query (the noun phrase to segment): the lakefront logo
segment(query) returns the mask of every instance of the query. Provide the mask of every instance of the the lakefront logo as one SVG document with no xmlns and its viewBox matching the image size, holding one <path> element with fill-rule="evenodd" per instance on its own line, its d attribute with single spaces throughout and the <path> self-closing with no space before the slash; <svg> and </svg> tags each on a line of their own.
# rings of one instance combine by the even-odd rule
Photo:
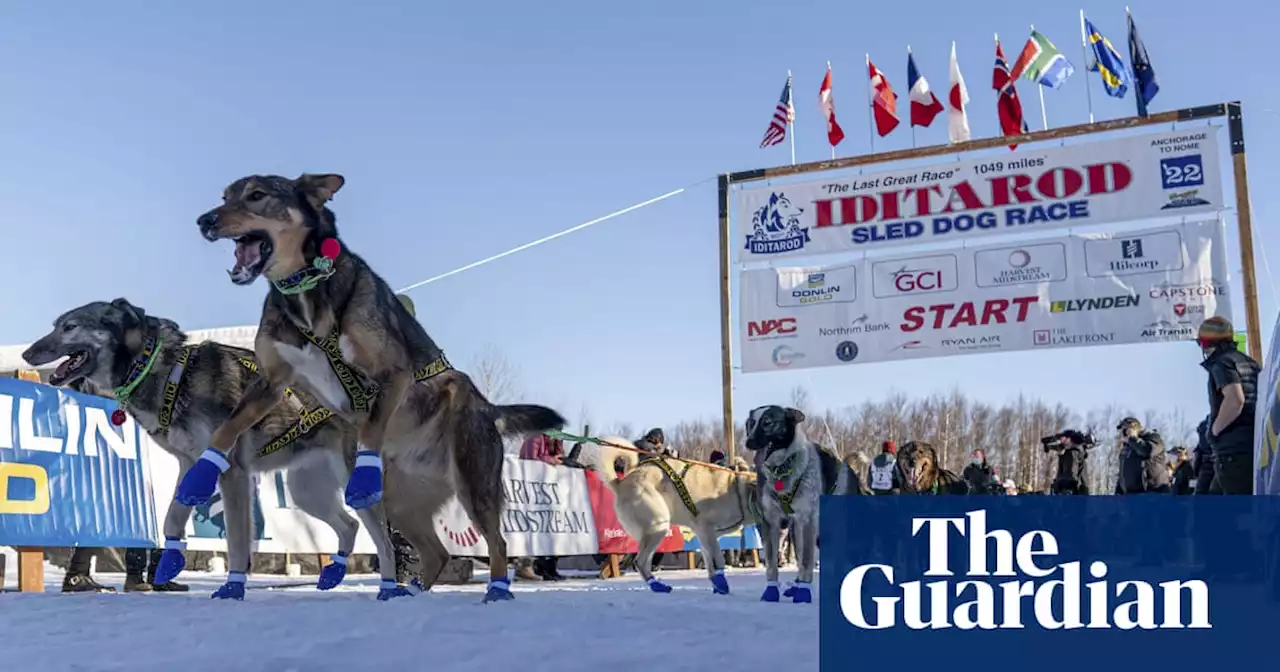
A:
<svg viewBox="0 0 1280 672">
<path fill-rule="evenodd" d="M 958 630 L 1078 629 L 1159 630 L 1210 629 L 1210 586 L 1199 579 L 1129 580 L 1101 559 L 1060 556 L 1058 537 L 1049 530 L 1035 529 L 1016 535 L 1008 529 L 988 529 L 986 510 L 972 510 L 960 516 L 922 514 L 899 519 L 902 536 L 927 542 L 923 578 L 901 579 L 892 564 L 861 563 L 846 572 L 839 584 L 839 611 L 846 622 L 859 629 Z"/>
</svg>

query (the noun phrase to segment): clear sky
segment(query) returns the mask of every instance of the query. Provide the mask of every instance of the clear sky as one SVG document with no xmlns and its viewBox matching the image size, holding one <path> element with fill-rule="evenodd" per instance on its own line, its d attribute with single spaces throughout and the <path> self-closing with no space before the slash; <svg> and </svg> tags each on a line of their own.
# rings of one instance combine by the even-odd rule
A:
<svg viewBox="0 0 1280 672">
<path fill-rule="evenodd" d="M 1067 55 L 1077 71 L 1061 90 L 1045 92 L 1051 126 L 1084 122 L 1087 114 L 1077 6 L 1016 2 L 584 2 L 271 2 L 165 3 L 136 0 L 55 2 L 8 2 L 0 12 L 0 216 L 3 234 L 5 298 L 0 343 L 25 343 L 42 334 L 59 311 L 87 301 L 123 296 L 190 329 L 256 323 L 266 286 L 234 287 L 222 271 L 233 263 L 231 243 L 205 244 L 194 224 L 231 180 L 250 173 L 340 172 L 348 181 L 334 203 L 344 239 L 397 288 L 716 174 L 789 161 L 787 146 L 757 149 L 788 69 L 795 71 L 798 158 L 817 161 L 828 153 L 815 97 L 828 59 L 832 63 L 837 111 L 848 136 L 841 154 L 867 153 L 864 53 L 870 54 L 906 102 L 906 45 L 935 90 L 944 91 L 952 39 L 970 91 L 969 119 L 975 138 L 995 134 L 995 98 L 989 87 L 995 31 L 1013 60 L 1033 23 Z M 715 182 L 706 182 L 677 197 L 543 246 L 414 290 L 420 320 L 456 363 L 467 364 L 491 344 L 518 367 L 525 399 L 555 405 L 576 423 L 584 406 L 595 423 L 670 424 L 689 417 L 718 417 L 720 404 Z M 1173 344 L 985 355 L 738 377 L 738 416 L 759 403 L 784 403 L 793 384 L 807 385 L 817 406 L 840 407 L 882 397 L 891 387 L 916 395 L 958 387 L 994 403 L 1024 392 L 1084 409 L 1112 402 L 1197 416 L 1206 412 L 1204 376 L 1193 344 Z M 1152 110 L 1243 100 L 1258 240 L 1280 262 L 1274 191 L 1280 101 L 1267 60 L 1280 4 L 1247 2 L 1130 1 L 1162 85 Z M 1127 56 L 1123 2 L 1091 0 L 1088 16 Z M 1132 115 L 1133 99 L 1109 100 L 1093 77 L 1095 112 L 1100 119 Z M 1264 334 L 1269 338 L 1276 308 L 1272 281 L 1258 258 Z M 1020 84 L 1029 120 L 1039 126 L 1034 84 Z M 945 142 L 945 116 L 918 136 L 921 142 Z M 909 145 L 905 125 L 876 150 Z M 1244 328 L 1238 273 L 1233 273 L 1237 322 Z"/>
</svg>

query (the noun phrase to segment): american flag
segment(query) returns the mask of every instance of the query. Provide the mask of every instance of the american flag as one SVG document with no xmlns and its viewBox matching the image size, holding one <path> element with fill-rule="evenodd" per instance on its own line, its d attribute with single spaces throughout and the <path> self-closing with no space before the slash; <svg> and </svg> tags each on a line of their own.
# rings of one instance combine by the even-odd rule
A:
<svg viewBox="0 0 1280 672">
<path fill-rule="evenodd" d="M 772 119 L 760 146 L 762 148 L 779 144 L 786 138 L 787 125 L 794 121 L 794 108 L 792 102 L 792 78 L 789 74 Z"/>
</svg>

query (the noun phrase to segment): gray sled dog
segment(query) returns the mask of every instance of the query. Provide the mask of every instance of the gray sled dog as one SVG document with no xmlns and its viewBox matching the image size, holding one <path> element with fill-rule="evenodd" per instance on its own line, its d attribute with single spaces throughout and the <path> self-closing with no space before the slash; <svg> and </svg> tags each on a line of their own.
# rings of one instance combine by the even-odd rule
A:
<svg viewBox="0 0 1280 672">
<path fill-rule="evenodd" d="M 197 218 L 198 230 L 207 241 L 234 240 L 236 264 L 229 274 L 234 284 L 247 285 L 263 275 L 270 281 L 254 349 L 263 375 L 247 389 L 233 413 L 210 436 L 209 447 L 180 483 L 176 496 L 186 503 L 206 502 L 239 437 L 278 403 L 288 385 L 303 387 L 356 427 L 358 448 L 355 466 L 345 488 L 346 503 L 357 510 L 383 500 L 391 523 L 419 553 L 422 580 L 430 586 L 450 558 L 434 527 L 433 516 L 453 494 L 489 546 L 490 583 L 483 601 L 512 599 L 501 520 L 505 503 L 502 486 L 503 438 L 564 427 L 562 415 L 539 404 L 493 405 L 466 374 L 452 367 L 437 344 L 371 266 L 340 242 L 335 215 L 326 205 L 345 183 L 341 175 L 323 174 L 292 178 L 256 175 L 238 179 L 223 191 L 223 203 Z"/>
<path fill-rule="evenodd" d="M 181 478 L 206 449 L 211 432 L 230 415 L 244 391 L 258 378 L 253 352 L 213 342 L 191 344 L 175 322 L 146 315 L 143 309 L 122 298 L 109 302 L 92 302 L 69 311 L 55 319 L 52 331 L 35 342 L 22 356 L 30 365 L 41 366 L 65 357 L 49 378 L 49 383 L 116 399 L 162 449 L 178 458 Z M 292 390 L 258 422 L 240 436 L 231 467 L 217 479 L 223 497 L 231 581 L 213 596 L 243 599 L 244 574 L 249 570 L 252 533 L 252 473 L 287 469 L 290 494 L 300 510 L 330 525 L 340 541 L 332 562 L 322 570 L 317 587 L 328 591 L 343 581 L 359 525 L 342 507 L 341 490 L 355 463 L 356 429 L 327 410 L 303 390 Z M 155 574 L 161 584 L 176 577 L 184 567 L 185 527 L 192 509 L 174 499 L 164 519 L 165 548 Z M 395 582 L 395 557 L 381 506 L 356 511 L 375 544 L 383 580 Z M 379 595 L 379 600 L 413 593 L 415 586 L 398 586 Z"/>
<path fill-rule="evenodd" d="M 754 520 L 755 496 L 754 475 L 738 469 L 726 469 L 682 459 L 646 455 L 638 452 L 634 444 L 620 437 L 610 436 L 600 439 L 610 445 L 597 445 L 594 464 L 602 480 L 614 495 L 614 508 L 620 522 L 627 533 L 639 542 L 635 565 L 651 591 L 663 593 L 670 592 L 671 588 L 654 577 L 651 572 L 653 555 L 673 524 L 692 528 L 699 539 L 706 568 L 716 594 L 728 594 L 730 589 L 724 574 L 725 567 L 724 556 L 718 545 L 718 537 Z M 620 460 L 624 465 L 622 478 L 618 477 L 613 465 Z"/>
<path fill-rule="evenodd" d="M 761 514 L 759 519 L 766 560 L 766 588 L 762 596 L 762 601 L 777 602 L 780 598 L 778 584 L 780 541 L 783 528 L 789 526 L 796 553 L 798 570 L 796 580 L 783 596 L 790 597 L 796 602 L 812 602 L 811 586 L 816 562 L 819 525 L 819 499 L 822 494 L 843 495 L 863 495 L 860 477 L 852 466 L 806 438 L 800 424 L 806 419 L 801 411 L 770 404 L 752 410 L 745 424 L 745 448 L 756 452 L 757 492 Z"/>
</svg>

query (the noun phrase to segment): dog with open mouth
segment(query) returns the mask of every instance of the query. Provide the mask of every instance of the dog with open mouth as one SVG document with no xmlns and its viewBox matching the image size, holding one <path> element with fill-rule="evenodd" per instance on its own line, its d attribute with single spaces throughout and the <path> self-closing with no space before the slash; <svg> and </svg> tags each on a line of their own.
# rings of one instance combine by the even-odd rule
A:
<svg viewBox="0 0 1280 672">
<path fill-rule="evenodd" d="M 191 345 L 176 322 L 147 315 L 142 308 L 121 297 L 111 302 L 95 301 L 67 311 L 54 320 L 53 329 L 30 346 L 21 356 L 32 366 L 44 366 L 65 356 L 48 378 L 48 384 L 115 399 L 161 448 L 178 459 L 182 477 L 205 451 L 214 428 L 227 419 L 243 393 L 258 377 L 253 352 L 210 341 Z M 253 532 L 251 474 L 286 469 L 292 499 L 301 510 L 332 527 L 338 539 L 338 552 L 322 571 L 317 587 L 325 591 L 339 585 L 345 576 L 347 559 L 352 551 L 360 524 L 343 508 L 340 492 L 355 463 L 356 435 L 353 425 L 335 416 L 304 390 L 292 390 L 239 438 L 229 468 L 218 479 L 224 503 L 230 579 L 213 597 L 239 599 L 244 598 L 244 576 L 249 568 Z M 164 584 L 176 578 L 184 567 L 185 529 L 193 508 L 174 498 L 163 521 L 165 548 L 156 571 L 156 584 Z M 383 579 L 395 584 L 395 557 L 381 506 L 356 511 L 377 549 Z M 414 593 L 413 586 L 394 586 L 380 593 L 380 600 Z"/>
<path fill-rule="evenodd" d="M 235 264 L 229 273 L 234 284 L 247 285 L 264 275 L 270 283 L 255 342 L 255 352 L 264 375 L 248 389 L 230 418 L 212 433 L 209 448 L 180 484 L 178 495 L 191 503 L 207 499 L 237 437 L 279 400 L 285 386 L 296 385 L 310 391 L 328 407 L 357 426 L 358 444 L 356 465 L 344 491 L 347 503 L 358 510 L 385 498 L 390 521 L 420 554 L 423 581 L 433 581 L 450 557 L 435 532 L 432 516 L 454 494 L 489 546 L 491 578 L 485 601 L 512 599 L 506 572 L 506 545 L 501 533 L 503 438 L 562 428 L 565 418 L 550 408 L 530 404 L 492 405 L 470 378 L 449 364 L 443 352 L 369 264 L 342 244 L 329 202 L 346 182 L 337 174 L 305 174 L 296 179 L 260 174 L 237 179 L 223 191 L 223 203 L 197 218 L 200 234 L 208 241 L 231 239 L 235 244 Z"/>
<path fill-rule="evenodd" d="M 841 459 L 806 437 L 802 427 L 805 417 L 800 410 L 768 404 L 751 410 L 745 425 L 745 447 L 755 453 L 760 530 L 766 558 L 766 587 L 761 600 L 775 603 L 782 597 L 790 597 L 795 602 L 812 602 L 811 586 L 816 565 L 819 527 L 819 500 L 821 495 L 866 495 L 854 461 Z M 797 579 L 781 596 L 778 586 L 779 561 L 782 531 L 789 527 L 797 558 Z"/>
</svg>

